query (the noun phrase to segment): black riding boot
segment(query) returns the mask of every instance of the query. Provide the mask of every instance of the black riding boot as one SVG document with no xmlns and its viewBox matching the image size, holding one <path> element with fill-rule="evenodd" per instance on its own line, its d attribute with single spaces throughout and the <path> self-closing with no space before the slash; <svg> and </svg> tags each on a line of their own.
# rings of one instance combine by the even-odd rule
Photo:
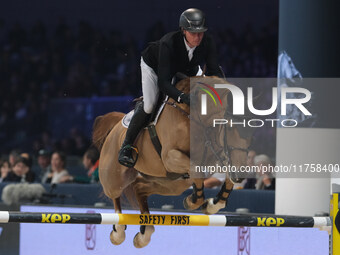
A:
<svg viewBox="0 0 340 255">
<path fill-rule="evenodd" d="M 136 151 L 138 158 L 138 153 L 137 148 L 133 146 L 133 144 L 135 140 L 141 129 L 145 127 L 150 116 L 150 114 L 145 113 L 143 108 L 143 104 L 141 103 L 136 106 L 135 112 L 130 122 L 129 126 L 127 130 L 125 139 L 123 143 L 119 152 L 118 160 L 120 164 L 121 164 L 128 167 L 133 167 L 138 159 L 134 159 L 132 154 L 133 150 Z"/>
</svg>

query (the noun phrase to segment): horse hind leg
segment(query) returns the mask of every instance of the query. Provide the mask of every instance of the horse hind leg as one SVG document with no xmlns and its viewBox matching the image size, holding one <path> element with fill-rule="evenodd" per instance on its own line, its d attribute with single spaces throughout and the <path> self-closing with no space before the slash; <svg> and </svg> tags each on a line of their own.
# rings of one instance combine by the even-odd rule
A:
<svg viewBox="0 0 340 255">
<path fill-rule="evenodd" d="M 138 177 L 135 182 L 134 185 L 134 189 L 137 200 L 142 214 L 150 214 L 147 201 L 147 198 L 152 188 L 152 183 L 149 182 L 142 177 Z M 142 248 L 148 245 L 151 240 L 151 235 L 154 233 L 155 229 L 153 225 L 141 225 L 140 228 L 140 232 L 138 232 L 135 236 L 133 240 L 133 243 L 136 248 Z"/>
<path fill-rule="evenodd" d="M 133 240 L 133 243 L 136 248 L 142 248 L 148 245 L 151 240 L 151 235 L 154 233 L 155 229 L 153 225 L 143 225 L 141 226 L 140 227 L 140 232 L 138 232 L 135 236 Z"/>
<path fill-rule="evenodd" d="M 184 197 L 183 204 L 185 209 L 190 210 L 195 210 L 199 208 L 204 202 L 204 180 L 202 179 L 195 179 L 193 185 L 193 193 L 185 198 Z"/>
<path fill-rule="evenodd" d="M 112 244 L 116 245 L 120 245 L 125 239 L 126 238 L 125 231 L 127 227 L 128 226 L 124 225 L 115 224 L 114 226 L 113 224 L 113 229 L 110 234 L 110 239 Z M 115 211 L 117 213 L 122 213 L 120 201 L 120 197 L 119 197 L 113 200 Z"/>
<path fill-rule="evenodd" d="M 219 192 L 215 198 L 210 198 L 206 200 L 202 206 L 202 212 L 209 215 L 217 213 L 220 209 L 226 208 L 227 202 L 234 185 L 232 181 L 231 180 L 227 178 L 225 182 L 223 184 Z"/>
</svg>

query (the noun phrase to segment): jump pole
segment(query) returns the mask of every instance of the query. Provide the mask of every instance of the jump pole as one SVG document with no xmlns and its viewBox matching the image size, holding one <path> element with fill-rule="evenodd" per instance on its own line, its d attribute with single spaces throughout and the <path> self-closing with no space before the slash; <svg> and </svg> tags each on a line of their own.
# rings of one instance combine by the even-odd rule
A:
<svg viewBox="0 0 340 255">
<path fill-rule="evenodd" d="M 116 224 L 125 225 L 152 225 L 175 226 L 213 226 L 266 227 L 283 227 L 306 228 L 317 228 L 324 230 L 331 231 L 332 237 L 332 254 L 340 254 L 340 235 L 339 194 L 334 193 L 331 200 L 330 207 L 330 217 L 313 217 L 291 216 L 269 216 L 225 215 L 191 215 L 147 214 L 126 214 L 104 213 L 75 213 L 33 212 L 22 212 L 0 211 L 0 223 L 29 223 L 60 224 L 107 224 L 112 225 Z"/>
<path fill-rule="evenodd" d="M 331 216 L 333 220 L 332 231 L 332 254 L 340 254 L 340 233 L 339 235 L 340 228 L 340 224 L 339 205 L 339 194 L 337 193 L 333 193 L 330 203 L 330 216 Z"/>
<path fill-rule="evenodd" d="M 282 216 L 245 216 L 209 215 L 174 215 L 152 214 L 132 214 L 98 213 L 40 213 L 20 212 L 0 211 L 0 223 L 9 223 L 13 222 L 20 223 L 37 223 L 60 224 L 103 224 L 138 225 L 153 225 L 176 226 L 236 226 L 259 227 L 288 227 L 311 228 L 321 228 L 333 225 L 330 217 L 304 217 Z"/>
</svg>

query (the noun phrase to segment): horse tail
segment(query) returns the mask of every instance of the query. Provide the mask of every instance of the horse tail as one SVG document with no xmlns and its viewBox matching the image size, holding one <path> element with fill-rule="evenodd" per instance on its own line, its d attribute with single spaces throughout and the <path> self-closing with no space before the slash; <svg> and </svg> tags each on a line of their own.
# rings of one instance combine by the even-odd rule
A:
<svg viewBox="0 0 340 255">
<path fill-rule="evenodd" d="M 99 151 L 100 152 L 104 143 L 106 138 L 114 126 L 123 118 L 124 114 L 119 112 L 111 112 L 101 116 L 98 116 L 95 120 L 93 127 L 92 141 L 94 145 Z"/>
</svg>

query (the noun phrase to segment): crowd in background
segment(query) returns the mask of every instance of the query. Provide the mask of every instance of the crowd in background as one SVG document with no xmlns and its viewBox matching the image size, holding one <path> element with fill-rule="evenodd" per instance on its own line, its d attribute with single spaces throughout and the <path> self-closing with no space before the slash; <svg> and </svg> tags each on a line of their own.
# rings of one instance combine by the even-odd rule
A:
<svg viewBox="0 0 340 255">
<path fill-rule="evenodd" d="M 99 183 L 99 174 L 98 170 L 99 164 L 99 151 L 92 146 L 87 149 L 82 158 L 83 169 L 87 171 L 79 175 L 72 175 L 67 165 L 67 155 L 61 151 L 57 151 L 51 152 L 42 148 L 36 156 L 36 166 L 33 165 L 33 157 L 28 153 L 15 150 L 11 151 L 7 159 L 0 160 L 0 182 L 17 183 L 35 183 L 48 184 L 71 183 Z M 248 152 L 247 165 L 250 167 L 255 166 L 257 171 L 251 173 L 241 182 L 235 184 L 234 189 L 246 189 L 275 190 L 275 179 L 271 171 L 268 171 L 269 166 L 275 165 L 267 155 L 263 154 L 257 155 L 253 149 Z M 226 177 L 224 172 L 219 173 L 215 173 L 204 181 L 204 187 L 211 188 L 220 187 L 224 182 Z"/>
<path fill-rule="evenodd" d="M 253 170 L 248 172 L 246 175 L 240 177 L 243 179 L 239 183 L 235 183 L 233 189 L 246 189 L 269 190 L 275 190 L 275 176 L 269 167 L 275 167 L 275 162 L 272 161 L 268 155 L 264 154 L 258 154 L 253 150 L 248 151 L 246 167 Z M 205 179 L 204 184 L 204 188 L 214 188 L 219 187 L 225 182 L 226 174 L 222 172 L 213 173 L 209 178 Z"/>
<path fill-rule="evenodd" d="M 35 25 L 28 29 L 24 28 L 21 24 L 7 25 L 4 20 L 0 20 L 0 144 L 6 145 L 6 149 L 11 148 L 11 142 L 34 138 L 32 142 L 28 147 L 33 153 L 37 153 L 39 149 L 44 148 L 67 151 L 68 154 L 82 155 L 89 144 L 89 138 L 73 130 L 62 139 L 56 140 L 47 129 L 48 111 L 49 102 L 53 99 L 61 98 L 128 95 L 139 96 L 141 87 L 139 70 L 140 54 L 147 42 L 157 40 L 164 35 L 167 31 L 160 22 L 151 27 L 143 40 L 135 38 L 126 31 L 104 31 L 93 27 L 86 22 L 80 22 L 77 29 L 72 29 L 61 18 L 56 28 L 46 27 L 41 21 L 37 21 Z M 222 31 L 210 29 L 217 43 L 219 62 L 228 77 L 276 77 L 277 35 L 277 24 L 273 22 L 259 31 L 254 31 L 250 24 L 242 31 L 234 31 L 228 28 Z M 4 151 L 1 145 L 0 152 L 8 154 L 8 151 Z M 263 139 L 267 139 L 268 135 L 263 133 Z M 269 139 L 273 138 L 273 134 L 269 134 Z"/>
<path fill-rule="evenodd" d="M 18 150 L 12 150 L 7 158 L 0 160 L 0 182 L 25 183 L 40 183 L 44 184 L 71 183 L 69 182 L 78 183 L 97 183 L 99 180 L 98 168 L 99 164 L 99 151 L 94 147 L 92 146 L 87 149 L 82 158 L 82 166 L 87 171 L 79 175 L 72 175 L 67 166 L 67 154 L 61 151 L 57 151 L 51 152 L 42 148 L 35 157 L 30 154 L 23 151 L 23 153 Z"/>
</svg>

